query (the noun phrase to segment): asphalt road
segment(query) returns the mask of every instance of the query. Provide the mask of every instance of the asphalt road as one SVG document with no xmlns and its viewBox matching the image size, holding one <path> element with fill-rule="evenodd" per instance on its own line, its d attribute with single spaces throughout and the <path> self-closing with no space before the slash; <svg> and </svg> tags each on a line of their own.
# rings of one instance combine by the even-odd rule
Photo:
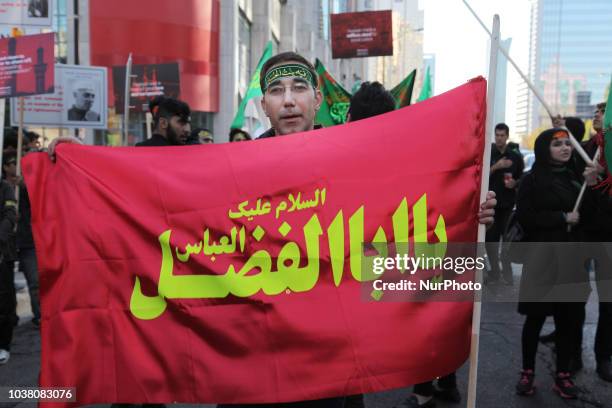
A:
<svg viewBox="0 0 612 408">
<path fill-rule="evenodd" d="M 585 367 L 576 378 L 576 383 L 580 385 L 582 392 L 581 397 L 574 401 L 564 401 L 551 390 L 554 367 L 554 354 L 550 346 L 541 345 L 538 353 L 536 377 L 537 393 L 531 397 L 520 397 L 515 394 L 514 387 L 518 378 L 521 363 L 520 338 L 523 317 L 518 314 L 514 303 L 483 303 L 482 315 L 477 394 L 477 407 L 531 408 L 566 407 L 602 408 L 607 407 L 612 408 L 612 384 L 602 381 L 595 373 L 595 365 L 592 348 L 597 318 L 597 297 L 592 295 L 587 308 L 587 318 L 584 333 L 583 356 Z M 4 366 L 0 366 L 0 385 L 23 386 L 36 386 L 40 362 L 40 339 L 38 331 L 30 322 L 31 317 L 27 290 L 23 290 L 18 294 L 20 325 L 16 328 L 10 362 Z M 402 406 L 402 402 L 410 395 L 410 388 L 406 388 L 365 395 L 366 408 L 390 408 Z M 458 383 L 464 399 L 460 404 L 453 404 L 438 402 L 437 406 L 443 408 L 458 408 L 466 406 L 465 399 L 467 384 L 468 368 L 466 363 L 458 372 Z M 511 287 L 493 284 L 489 289 L 506 294 L 515 292 L 518 285 Z M 0 403 L 0 407 L 14 408 L 35 407 L 34 403 Z M 171 408 L 194 407 L 214 407 L 214 405 L 194 405 L 176 404 Z M 544 332 L 552 331 L 552 320 L 545 327 Z M 23 283 L 23 275 L 18 275 L 17 281 Z M 515 270 L 515 277 L 518 282 L 518 270 Z M 108 405 L 98 405 L 95 407 L 108 407 Z"/>
</svg>

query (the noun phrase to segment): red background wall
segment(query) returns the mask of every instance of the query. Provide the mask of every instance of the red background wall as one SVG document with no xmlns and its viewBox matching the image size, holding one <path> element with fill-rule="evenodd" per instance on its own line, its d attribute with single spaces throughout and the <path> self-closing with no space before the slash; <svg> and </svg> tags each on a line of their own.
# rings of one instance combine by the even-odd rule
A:
<svg viewBox="0 0 612 408">
<path fill-rule="evenodd" d="M 90 0 L 90 29 L 91 65 L 111 67 L 126 64 L 128 54 L 132 51 L 134 64 L 144 64 L 170 62 L 178 62 L 180 70 L 181 98 L 191 105 L 192 110 L 212 112 L 218 111 L 219 87 L 219 0 Z M 112 91 L 112 76 L 109 70 L 109 103 L 113 102 Z"/>
</svg>

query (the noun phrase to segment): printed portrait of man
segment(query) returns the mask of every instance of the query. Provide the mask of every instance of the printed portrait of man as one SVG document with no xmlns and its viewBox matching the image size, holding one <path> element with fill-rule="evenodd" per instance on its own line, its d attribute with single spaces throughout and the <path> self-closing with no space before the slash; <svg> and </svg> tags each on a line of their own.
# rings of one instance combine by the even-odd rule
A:
<svg viewBox="0 0 612 408">
<path fill-rule="evenodd" d="M 100 114 L 92 110 L 93 105 L 95 101 L 96 92 L 94 86 L 90 83 L 83 81 L 76 81 L 72 87 L 72 93 L 74 100 L 72 107 L 68 111 L 68 121 L 83 121 L 96 122 L 100 121 Z"/>
<path fill-rule="evenodd" d="M 33 18 L 48 18 L 48 0 L 28 0 L 28 17 Z"/>
</svg>

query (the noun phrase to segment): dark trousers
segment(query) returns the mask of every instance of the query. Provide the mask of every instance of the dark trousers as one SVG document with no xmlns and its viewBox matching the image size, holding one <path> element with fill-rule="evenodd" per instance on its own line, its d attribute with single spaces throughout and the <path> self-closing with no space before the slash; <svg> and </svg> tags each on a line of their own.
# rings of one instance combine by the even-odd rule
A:
<svg viewBox="0 0 612 408">
<path fill-rule="evenodd" d="M 4 262 L 0 262 L 0 349 L 10 350 L 10 346 L 13 335 L 14 319 L 16 308 L 14 278 L 13 262 Z"/>
<path fill-rule="evenodd" d="M 334 398 L 310 401 L 304 401 L 287 403 L 267 404 L 241 404 L 239 405 L 223 404 L 218 405 L 217 408 L 344 408 L 345 404 L 345 397 L 340 397 L 338 398 Z"/>
<path fill-rule="evenodd" d="M 433 380 L 424 383 L 416 384 L 413 390 L 414 394 L 416 394 L 427 397 L 434 395 L 434 391 Z M 438 386 L 445 389 L 456 388 L 456 375 L 454 372 L 438 379 Z"/>
<path fill-rule="evenodd" d="M 508 219 L 512 212 L 512 208 L 500 208 L 495 210 L 494 223 L 486 232 L 486 251 L 491 265 L 491 269 L 489 273 L 489 278 L 496 280 L 500 277 L 499 259 L 500 241 L 503 235 Z M 505 279 L 510 280 L 512 277 L 512 271 L 510 262 L 502 259 L 502 265 L 501 272 Z"/>
<path fill-rule="evenodd" d="M 572 308 L 572 334 L 570 347 L 571 353 L 572 358 L 580 359 L 582 355 L 583 330 L 586 317 L 586 304 L 582 304 L 585 306 L 581 308 Z"/>
<path fill-rule="evenodd" d="M 36 252 L 34 248 L 19 249 L 19 268 L 24 274 L 27 282 L 32 312 L 35 319 L 40 319 L 39 291 L 37 263 Z"/>
<path fill-rule="evenodd" d="M 578 336 L 577 331 L 582 329 L 581 319 L 584 320 L 584 303 L 556 303 L 553 308 L 553 316 L 555 324 L 555 339 L 557 372 L 568 372 L 570 359 L 575 351 L 576 344 Z M 535 370 L 535 362 L 540 333 L 546 319 L 546 315 L 532 314 L 528 314 L 523 327 L 522 337 L 523 369 L 528 369 Z"/>
</svg>

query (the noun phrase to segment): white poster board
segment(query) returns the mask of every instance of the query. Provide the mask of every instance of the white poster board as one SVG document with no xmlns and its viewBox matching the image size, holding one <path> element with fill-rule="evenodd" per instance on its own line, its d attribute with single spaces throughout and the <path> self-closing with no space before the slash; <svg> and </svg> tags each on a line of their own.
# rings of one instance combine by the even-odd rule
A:
<svg viewBox="0 0 612 408">
<path fill-rule="evenodd" d="M 106 129 L 108 112 L 107 91 L 107 68 L 56 64 L 55 69 L 55 90 L 54 94 L 38 95 L 24 98 L 25 105 L 24 116 L 24 124 L 28 126 L 41 126 L 52 127 Z M 20 107 L 15 103 L 11 103 L 11 125 L 18 126 Z"/>
<path fill-rule="evenodd" d="M 54 0 L 2 0 L 0 3 L 0 24 L 14 27 L 35 26 L 40 28 L 52 26 L 52 18 L 54 7 Z"/>
</svg>

